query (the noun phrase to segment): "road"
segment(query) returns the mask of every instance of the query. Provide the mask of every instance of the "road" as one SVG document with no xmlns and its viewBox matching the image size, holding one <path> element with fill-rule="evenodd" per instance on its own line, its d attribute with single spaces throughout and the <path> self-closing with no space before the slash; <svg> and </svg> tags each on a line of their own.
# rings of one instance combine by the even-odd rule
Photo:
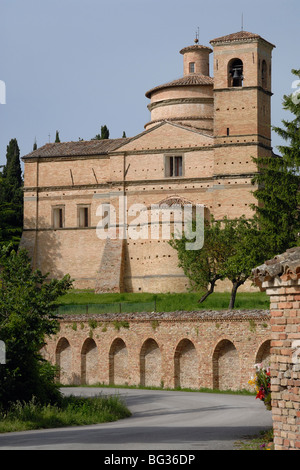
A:
<svg viewBox="0 0 300 470">
<path fill-rule="evenodd" d="M 125 389 L 75 388 L 62 389 L 65 394 L 88 396 L 100 394 L 117 394 L 123 397 L 132 414 L 130 418 L 111 423 L 46 430 L 0 434 L 0 450 L 104 450 L 108 451 L 149 450 L 186 450 L 190 451 L 207 450 L 233 450 L 236 441 L 246 436 L 253 435 L 262 430 L 272 427 L 272 420 L 271 413 L 265 409 L 263 403 L 251 396 L 247 396 L 171 391 L 160 391 Z"/>
</svg>

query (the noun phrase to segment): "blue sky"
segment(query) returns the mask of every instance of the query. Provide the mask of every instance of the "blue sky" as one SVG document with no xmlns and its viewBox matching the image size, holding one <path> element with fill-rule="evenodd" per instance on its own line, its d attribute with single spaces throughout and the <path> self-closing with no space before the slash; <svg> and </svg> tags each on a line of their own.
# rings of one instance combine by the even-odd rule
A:
<svg viewBox="0 0 300 470">
<path fill-rule="evenodd" d="M 299 57 L 300 0 L 251 0 L 225 0 L 56 0 L 0 0 L 0 79 L 6 83 L 6 104 L 0 104 L 0 165 L 5 163 L 6 146 L 11 138 L 17 138 L 22 155 L 29 153 L 36 137 L 38 147 L 55 140 L 55 131 L 59 129 L 61 141 L 77 141 L 79 137 L 88 140 L 99 133 L 101 125 L 108 125 L 111 138 L 120 138 L 124 130 L 128 137 L 136 135 L 144 130 L 144 125 L 150 119 L 145 92 L 155 86 L 183 76 L 182 56 L 178 53 L 180 49 L 193 43 L 196 31 L 199 26 L 201 44 L 208 45 L 211 39 L 241 30 L 241 17 L 243 12 L 245 30 L 259 34 L 277 46 L 273 53 L 273 78 L 272 125 L 279 125 L 282 119 L 290 117 L 282 109 L 282 96 L 293 92 L 292 85 L 295 78 L 291 73 L 291 68 L 300 68 Z M 273 134 L 273 147 L 281 143 L 278 136 Z"/>
</svg>

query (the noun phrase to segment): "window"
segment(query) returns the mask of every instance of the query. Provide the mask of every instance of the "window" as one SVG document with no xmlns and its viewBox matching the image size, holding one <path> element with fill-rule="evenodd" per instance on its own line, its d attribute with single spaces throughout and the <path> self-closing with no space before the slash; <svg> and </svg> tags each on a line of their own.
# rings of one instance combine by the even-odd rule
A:
<svg viewBox="0 0 300 470">
<path fill-rule="evenodd" d="M 183 175 L 183 157 L 181 156 L 167 156 L 165 160 L 165 176 L 168 177 L 179 177 Z"/>
<path fill-rule="evenodd" d="M 243 71 L 243 62 L 239 59 L 233 59 L 233 60 L 229 62 L 228 71 L 228 86 L 231 87 L 242 87 L 244 78 Z"/>
<path fill-rule="evenodd" d="M 265 60 L 263 60 L 262 63 L 262 75 L 261 73 L 262 81 L 262 87 L 265 88 L 267 87 L 267 64 Z"/>
<path fill-rule="evenodd" d="M 189 63 L 189 73 L 195 73 L 195 64 L 196 63 L 193 62 Z"/>
<path fill-rule="evenodd" d="M 53 207 L 52 212 L 52 224 L 54 229 L 64 228 L 64 207 Z"/>
<path fill-rule="evenodd" d="M 82 228 L 87 227 L 89 227 L 89 215 L 90 211 L 89 210 L 89 206 L 79 206 L 78 209 L 78 226 Z"/>
</svg>

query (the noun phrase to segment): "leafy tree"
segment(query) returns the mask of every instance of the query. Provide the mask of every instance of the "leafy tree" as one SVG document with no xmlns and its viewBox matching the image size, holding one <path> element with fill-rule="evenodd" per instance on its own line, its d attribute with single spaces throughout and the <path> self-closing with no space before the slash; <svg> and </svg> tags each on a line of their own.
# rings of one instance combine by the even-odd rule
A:
<svg viewBox="0 0 300 470">
<path fill-rule="evenodd" d="M 227 246 L 223 234 L 220 221 L 215 221 L 212 216 L 210 223 L 206 220 L 205 225 L 205 230 L 204 245 L 202 249 L 198 250 L 186 250 L 186 244 L 187 240 L 186 235 L 179 239 L 174 238 L 169 242 L 172 247 L 177 250 L 179 265 L 183 270 L 185 274 L 190 280 L 191 288 L 195 291 L 205 291 L 198 303 L 202 303 L 209 295 L 213 293 L 217 281 L 224 278 L 223 270 L 223 266 L 225 259 Z M 195 224 L 192 229 L 195 231 Z"/>
<path fill-rule="evenodd" d="M 231 280 L 232 286 L 229 309 L 234 309 L 237 290 L 250 277 L 252 269 L 257 265 L 265 260 L 265 245 L 264 234 L 260 232 L 257 219 L 256 218 L 248 220 L 244 217 L 231 220 L 225 217 L 222 221 L 216 221 L 212 218 L 210 222 L 205 224 L 204 245 L 201 250 L 186 250 L 186 239 L 184 236 L 181 240 L 172 239 L 169 244 L 178 251 L 179 266 L 183 268 L 185 274 L 189 279 L 193 290 L 206 292 L 198 302 L 203 302 L 214 290 L 217 281 L 227 279 Z"/>
<path fill-rule="evenodd" d="M 123 133 L 122 138 L 126 138 L 127 136 L 126 137 L 126 132 L 124 130 Z"/>
<path fill-rule="evenodd" d="M 37 147 L 38 149 L 36 138 L 33 145 L 33 151 L 37 150 Z"/>
<path fill-rule="evenodd" d="M 72 284 L 68 275 L 61 280 L 55 280 L 47 281 L 47 275 L 43 275 L 40 271 L 32 271 L 30 260 L 26 251 L 22 249 L 17 252 L 6 247 L 1 247 L 0 252 L 0 337 L 6 346 L 6 364 L 0 366 L 0 403 L 5 407 L 17 400 L 28 401 L 34 396 L 41 402 L 45 403 L 56 400 L 60 397 L 54 381 L 54 370 L 42 357 L 40 351 L 44 344 L 46 336 L 57 332 L 58 324 L 56 313 L 57 306 L 55 302 L 59 296 L 65 294 Z"/>
<path fill-rule="evenodd" d="M 227 250 L 224 263 L 222 267 L 222 272 L 223 278 L 227 278 L 231 281 L 232 285 L 231 295 L 229 305 L 229 309 L 233 309 L 235 304 L 236 296 L 238 288 L 246 282 L 249 278 L 253 268 L 261 263 L 265 261 L 265 250 L 266 242 L 264 233 L 260 231 L 257 217 L 247 220 L 244 216 L 233 220 L 224 219 L 224 238 L 227 243 Z"/>
<path fill-rule="evenodd" d="M 271 257 L 286 250 L 291 247 L 299 244 L 300 220 L 299 204 L 300 200 L 299 192 L 300 182 L 299 168 L 300 164 L 300 113 L 299 98 L 294 94 L 284 96 L 283 105 L 284 110 L 289 111 L 293 116 L 292 120 L 282 120 L 283 128 L 273 126 L 273 130 L 287 143 L 278 147 L 278 149 L 283 156 L 262 157 L 254 159 L 259 168 L 259 172 L 253 179 L 253 183 L 259 187 L 253 192 L 259 203 L 253 207 L 259 218 L 261 230 L 265 232 L 267 243 L 266 249 L 268 249 L 266 256 Z M 293 70 L 292 73 L 300 79 L 300 70 Z"/>
</svg>

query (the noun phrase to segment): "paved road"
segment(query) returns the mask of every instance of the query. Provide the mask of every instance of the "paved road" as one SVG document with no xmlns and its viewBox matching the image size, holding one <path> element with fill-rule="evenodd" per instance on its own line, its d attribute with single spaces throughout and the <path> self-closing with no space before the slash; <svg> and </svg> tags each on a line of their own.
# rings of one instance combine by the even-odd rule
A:
<svg viewBox="0 0 300 470">
<path fill-rule="evenodd" d="M 204 450 L 232 450 L 235 442 L 243 437 L 254 434 L 272 426 L 271 413 L 265 410 L 264 405 L 253 397 L 217 394 L 121 389 L 77 388 L 66 388 L 63 392 L 67 394 L 90 396 L 101 393 L 106 394 L 116 393 L 123 397 L 132 413 L 132 417 L 112 423 L 37 431 L 32 431 L 4 434 L 0 435 L 0 450 L 10 449 L 21 450 L 104 450 L 108 451 L 119 450 L 187 450 L 191 451 Z"/>
</svg>

